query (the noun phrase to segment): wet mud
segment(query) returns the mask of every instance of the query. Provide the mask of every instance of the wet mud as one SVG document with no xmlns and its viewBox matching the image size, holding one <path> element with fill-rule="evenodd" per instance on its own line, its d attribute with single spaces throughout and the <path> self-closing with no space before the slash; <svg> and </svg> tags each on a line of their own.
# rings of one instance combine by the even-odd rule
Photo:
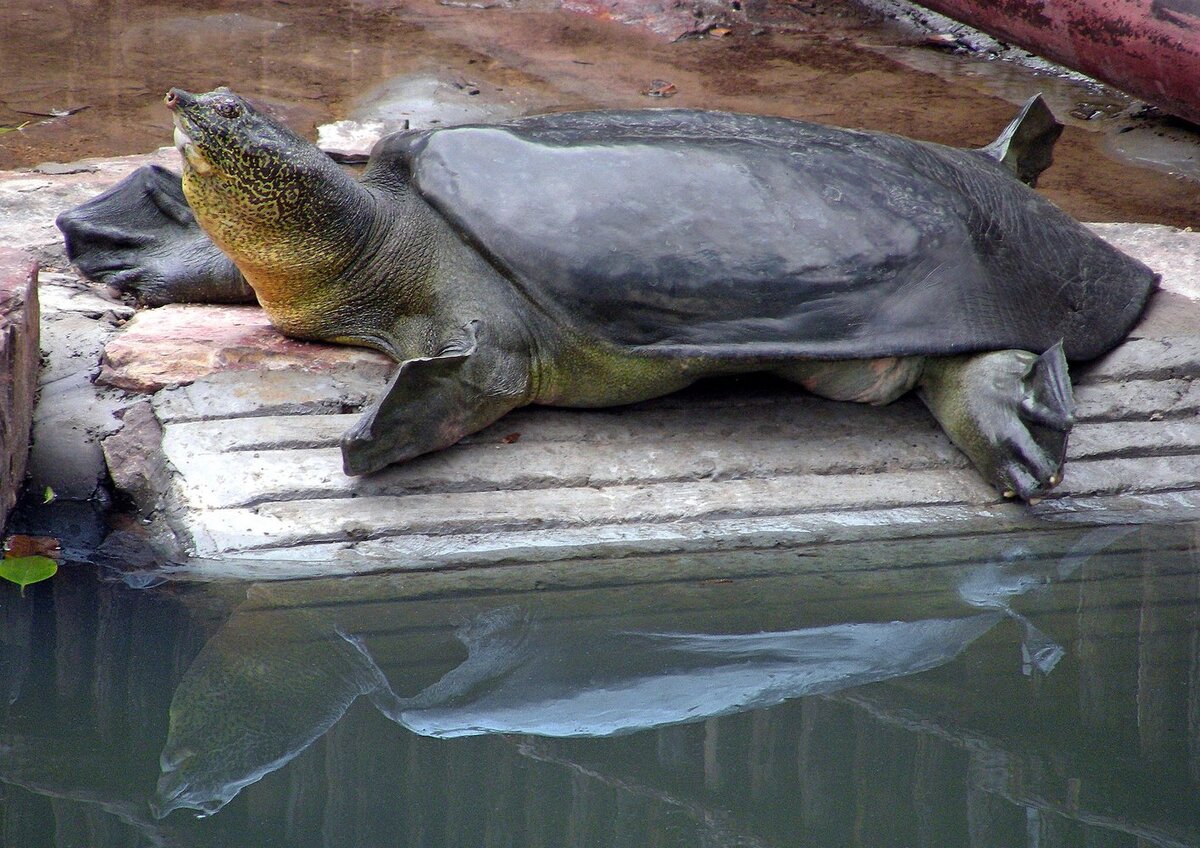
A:
<svg viewBox="0 0 1200 848">
<path fill-rule="evenodd" d="M 223 83 L 274 108 L 300 131 L 314 137 L 316 126 L 343 118 L 377 119 L 379 103 L 413 90 L 395 87 L 397 78 L 436 78 L 438 85 L 418 92 L 407 118 L 415 124 L 439 120 L 448 99 L 463 105 L 454 115 L 481 118 L 574 108 L 680 106 L 758 112 L 896 132 L 955 145 L 983 145 L 992 139 L 1027 95 L 1043 89 L 1068 128 L 1040 188 L 1072 214 L 1093 221 L 1131 220 L 1191 226 L 1200 218 L 1198 183 L 1183 175 L 1197 160 L 1187 152 L 1192 131 L 1149 118 L 1130 118 L 1131 103 L 1118 94 L 964 52 L 954 39 L 930 39 L 878 11 L 847 0 L 730 4 L 729 18 L 699 17 L 691 36 L 672 41 L 652 29 L 559 8 L 555 0 L 364 0 L 322 3 L 213 0 L 180 6 L 139 0 L 72 0 L 51 6 L 32 0 L 8 0 L 0 12 L 0 170 L 95 156 L 145 152 L 171 142 L 170 121 L 160 97 L 171 85 L 202 91 Z M 1183 147 L 1171 140 L 1167 154 L 1158 148 L 1170 133 L 1183 133 Z"/>
</svg>

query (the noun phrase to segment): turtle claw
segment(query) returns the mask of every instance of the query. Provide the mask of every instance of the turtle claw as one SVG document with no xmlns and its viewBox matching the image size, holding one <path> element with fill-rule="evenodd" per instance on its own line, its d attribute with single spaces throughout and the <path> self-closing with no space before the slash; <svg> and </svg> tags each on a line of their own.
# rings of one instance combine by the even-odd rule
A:
<svg viewBox="0 0 1200 848">
<path fill-rule="evenodd" d="M 203 233 L 186 203 L 179 175 L 157 166 L 146 166 L 136 171 L 108 191 L 59 216 L 56 223 L 64 235 L 68 257 L 86 277 L 135 295 L 142 302 L 153 306 L 176 302 L 255 303 L 254 294 L 232 261 Z"/>
<path fill-rule="evenodd" d="M 1036 500 L 1061 482 L 1069 431 L 1074 421 L 1074 402 L 1062 347 L 1057 345 L 1039 356 L 1025 351 L 1009 350 L 970 356 L 928 360 L 920 388 L 921 396 L 952 440 L 1006 499 Z"/>
</svg>

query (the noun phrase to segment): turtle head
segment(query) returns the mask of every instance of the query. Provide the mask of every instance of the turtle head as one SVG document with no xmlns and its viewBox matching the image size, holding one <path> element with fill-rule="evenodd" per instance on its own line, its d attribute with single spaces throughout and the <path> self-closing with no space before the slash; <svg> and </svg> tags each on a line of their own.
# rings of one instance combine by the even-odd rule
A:
<svg viewBox="0 0 1200 848">
<path fill-rule="evenodd" d="M 197 95 L 174 87 L 167 93 L 164 102 L 173 115 L 175 126 L 175 142 L 184 160 L 185 168 L 191 177 L 224 183 L 230 192 L 261 191 L 265 184 L 302 173 L 316 160 L 324 158 L 314 146 L 284 125 L 273 120 L 246 100 L 222 86 L 212 92 Z M 246 196 L 244 202 L 252 202 L 254 197 Z"/>
<path fill-rule="evenodd" d="M 175 141 L 184 161 L 183 190 L 199 225 L 238 266 L 268 311 L 277 305 L 271 318 L 287 332 L 312 333 L 310 318 L 324 307 L 311 301 L 323 296 L 322 284 L 337 275 L 355 253 L 366 203 L 357 184 L 317 147 L 225 87 L 200 95 L 173 87 L 164 100 L 175 120 Z"/>
</svg>

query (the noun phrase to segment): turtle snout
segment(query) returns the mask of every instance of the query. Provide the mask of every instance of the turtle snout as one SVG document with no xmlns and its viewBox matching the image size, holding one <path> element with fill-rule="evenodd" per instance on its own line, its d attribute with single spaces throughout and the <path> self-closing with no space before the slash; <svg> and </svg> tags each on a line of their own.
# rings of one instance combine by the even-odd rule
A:
<svg viewBox="0 0 1200 848">
<path fill-rule="evenodd" d="M 196 100 L 196 96 L 180 88 L 171 88 L 164 97 L 164 102 L 167 108 L 173 111 L 188 106 Z"/>
</svg>

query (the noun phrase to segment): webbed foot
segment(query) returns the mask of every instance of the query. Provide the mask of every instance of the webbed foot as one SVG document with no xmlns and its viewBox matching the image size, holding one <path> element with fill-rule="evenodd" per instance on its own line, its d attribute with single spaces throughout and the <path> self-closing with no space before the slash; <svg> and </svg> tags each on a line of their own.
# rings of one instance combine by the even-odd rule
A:
<svg viewBox="0 0 1200 848">
<path fill-rule="evenodd" d="M 1074 401 L 1065 357 L 1059 344 L 1039 356 L 1026 351 L 1010 350 L 966 356 L 928 359 L 918 388 L 922 398 L 951 439 L 1006 498 L 1036 499 L 1061 482 L 1068 435 L 1074 421 Z"/>
<path fill-rule="evenodd" d="M 68 258 L 89 278 L 130 293 L 148 305 L 160 305 L 173 302 L 256 303 L 255 295 L 233 262 L 208 238 L 196 221 L 183 194 L 180 176 L 158 166 L 146 166 L 91 200 L 58 216 L 56 224 L 64 234 Z"/>
</svg>

